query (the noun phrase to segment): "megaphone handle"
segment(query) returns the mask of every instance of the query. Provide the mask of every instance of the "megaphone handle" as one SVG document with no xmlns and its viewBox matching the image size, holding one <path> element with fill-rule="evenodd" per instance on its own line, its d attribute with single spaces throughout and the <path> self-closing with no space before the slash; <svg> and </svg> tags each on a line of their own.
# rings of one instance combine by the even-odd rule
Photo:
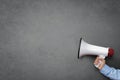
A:
<svg viewBox="0 0 120 80">
<path fill-rule="evenodd" d="M 101 64 L 102 62 L 100 60 L 99 63 L 96 65 L 95 66 L 97 69 Z"/>
<path fill-rule="evenodd" d="M 99 64 L 95 65 L 96 69 L 97 68 L 101 65 L 102 62 L 100 60 Z M 97 57 L 104 59 L 105 59 L 105 56 L 101 55 L 100 55 Z"/>
<path fill-rule="evenodd" d="M 106 56 L 100 55 L 97 57 L 104 59 L 106 58 L 104 57 Z"/>
</svg>

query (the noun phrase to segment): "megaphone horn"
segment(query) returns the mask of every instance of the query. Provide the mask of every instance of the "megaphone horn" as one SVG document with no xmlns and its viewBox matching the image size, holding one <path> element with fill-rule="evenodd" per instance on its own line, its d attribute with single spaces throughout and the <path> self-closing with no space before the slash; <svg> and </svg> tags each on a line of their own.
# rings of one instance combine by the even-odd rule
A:
<svg viewBox="0 0 120 80">
<path fill-rule="evenodd" d="M 79 58 L 85 55 L 97 55 L 103 58 L 108 57 L 106 56 L 110 57 L 113 56 L 114 52 L 115 51 L 111 48 L 107 47 L 103 47 L 90 44 L 86 42 L 81 38 L 80 38 L 78 52 L 78 58 Z"/>
</svg>

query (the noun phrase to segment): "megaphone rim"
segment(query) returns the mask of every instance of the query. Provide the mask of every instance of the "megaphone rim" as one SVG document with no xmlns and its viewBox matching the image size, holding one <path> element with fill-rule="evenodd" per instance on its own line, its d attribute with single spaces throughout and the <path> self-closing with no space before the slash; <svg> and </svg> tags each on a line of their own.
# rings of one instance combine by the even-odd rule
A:
<svg viewBox="0 0 120 80">
<path fill-rule="evenodd" d="M 81 37 L 79 41 L 78 53 L 78 60 L 80 55 L 80 51 L 81 43 L 83 38 Z"/>
</svg>

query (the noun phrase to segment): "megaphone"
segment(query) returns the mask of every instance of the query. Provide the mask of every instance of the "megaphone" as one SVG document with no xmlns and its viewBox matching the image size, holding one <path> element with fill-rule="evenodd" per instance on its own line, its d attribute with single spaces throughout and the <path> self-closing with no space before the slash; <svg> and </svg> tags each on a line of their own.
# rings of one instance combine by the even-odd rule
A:
<svg viewBox="0 0 120 80">
<path fill-rule="evenodd" d="M 107 47 L 103 47 L 90 44 L 86 42 L 81 38 L 80 38 L 78 52 L 78 58 L 79 58 L 85 55 L 96 55 L 102 58 L 109 57 L 113 56 L 114 52 L 115 51 L 111 48 Z"/>
</svg>

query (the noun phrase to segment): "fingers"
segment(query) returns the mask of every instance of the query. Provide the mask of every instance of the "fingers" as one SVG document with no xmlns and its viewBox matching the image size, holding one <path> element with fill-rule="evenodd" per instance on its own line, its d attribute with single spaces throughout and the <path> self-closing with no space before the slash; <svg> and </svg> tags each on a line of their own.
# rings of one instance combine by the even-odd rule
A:
<svg viewBox="0 0 120 80">
<path fill-rule="evenodd" d="M 100 57 L 97 57 L 94 62 L 94 64 L 98 64 L 99 58 Z"/>
<path fill-rule="evenodd" d="M 99 62 L 103 60 L 104 59 L 97 57 L 94 62 L 94 64 L 98 65 L 97 64 L 99 63 L 101 63 Z"/>
<path fill-rule="evenodd" d="M 103 58 L 97 57 L 94 62 L 95 67 L 99 69 L 102 69 L 105 64 L 105 60 Z"/>
</svg>

